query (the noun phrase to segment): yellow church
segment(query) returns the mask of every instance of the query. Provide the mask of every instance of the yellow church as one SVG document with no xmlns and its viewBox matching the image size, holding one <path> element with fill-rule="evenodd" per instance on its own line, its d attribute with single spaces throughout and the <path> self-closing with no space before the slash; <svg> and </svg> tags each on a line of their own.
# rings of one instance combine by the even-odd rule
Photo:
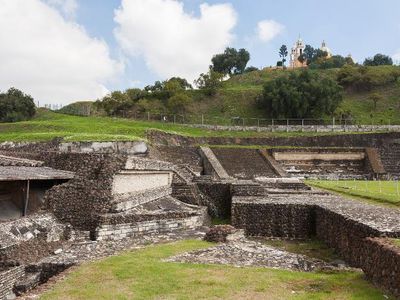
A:
<svg viewBox="0 0 400 300">
<path fill-rule="evenodd" d="M 289 67 L 292 68 L 298 68 L 307 67 L 307 65 L 306 61 L 301 62 L 300 60 L 299 62 L 299 57 L 302 56 L 305 48 L 305 43 L 300 37 L 295 43 L 291 49 L 290 56 Z M 320 50 L 321 50 L 327 53 L 327 58 L 328 58 L 332 57 L 332 53 L 330 49 L 329 49 L 326 44 L 324 40 L 321 45 Z"/>
</svg>

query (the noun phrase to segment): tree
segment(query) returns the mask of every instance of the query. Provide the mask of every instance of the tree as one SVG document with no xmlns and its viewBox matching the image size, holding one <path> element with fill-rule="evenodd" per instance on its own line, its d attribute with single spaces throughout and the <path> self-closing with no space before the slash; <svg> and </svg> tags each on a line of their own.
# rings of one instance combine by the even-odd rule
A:
<svg viewBox="0 0 400 300">
<path fill-rule="evenodd" d="M 308 66 L 309 65 L 316 62 L 318 60 L 322 60 L 327 58 L 328 54 L 328 53 L 319 49 L 314 48 L 310 45 L 306 45 L 302 55 L 299 57 L 299 61 L 303 63 L 304 62 L 306 62 Z"/>
<path fill-rule="evenodd" d="M 192 101 L 190 97 L 182 93 L 178 93 L 170 98 L 168 101 L 168 105 L 167 105 L 169 109 L 172 113 L 184 113 L 187 111 L 187 107 L 191 102 Z"/>
<path fill-rule="evenodd" d="M 0 122 L 14 122 L 32 119 L 31 118 L 35 115 L 36 111 L 35 107 L 34 100 L 30 95 L 25 94 L 21 91 L 14 88 L 10 88 L 6 93 L 0 93 Z"/>
<path fill-rule="evenodd" d="M 133 102 L 137 102 L 139 100 L 143 98 L 147 95 L 147 92 L 142 90 L 138 88 L 137 88 L 126 89 L 125 93 L 128 99 Z"/>
<path fill-rule="evenodd" d="M 216 72 L 220 73 L 224 75 L 229 75 L 242 74 L 244 71 L 248 62 L 250 59 L 250 55 L 248 51 L 244 49 L 240 49 L 239 51 L 234 48 L 229 48 L 229 47 L 225 49 L 224 53 L 215 55 L 212 59 L 212 63 L 211 68 Z"/>
<path fill-rule="evenodd" d="M 144 113 L 142 112 L 158 113 L 165 112 L 166 109 L 162 101 L 158 99 L 140 99 L 137 103 L 137 109 L 138 111 Z"/>
<path fill-rule="evenodd" d="M 125 111 L 131 108 L 134 104 L 134 102 L 129 100 L 130 99 L 126 93 L 119 91 L 115 91 L 110 94 L 103 97 L 101 101 L 96 102 L 97 107 L 104 109 L 104 111 L 108 114 L 106 115 L 112 116 L 123 115 Z"/>
<path fill-rule="evenodd" d="M 363 64 L 365 66 L 371 66 L 388 65 L 393 65 L 393 59 L 390 57 L 386 55 L 382 54 L 377 54 L 372 58 L 366 58 Z"/>
<path fill-rule="evenodd" d="M 299 72 L 292 72 L 289 74 L 284 74 L 265 84 L 261 102 L 262 106 L 266 109 L 269 115 L 274 118 L 320 118 L 327 115 L 332 115 L 342 100 L 342 88 L 338 85 L 336 81 L 329 78 L 322 77 L 313 71 L 305 70 Z"/>
<path fill-rule="evenodd" d="M 217 92 L 218 89 L 221 85 L 222 80 L 224 76 L 224 75 L 215 71 L 211 68 L 210 69 L 208 73 L 202 73 L 199 78 L 195 81 L 195 85 L 201 90 L 203 90 L 206 95 L 210 96 L 214 96 Z"/>
<path fill-rule="evenodd" d="M 282 45 L 280 48 L 279 52 L 279 56 L 282 58 L 281 62 L 282 60 L 282 65 L 285 66 L 286 58 L 288 55 L 288 50 L 286 45 Z"/>
<path fill-rule="evenodd" d="M 346 58 L 340 55 L 335 55 L 329 58 L 323 57 L 315 60 L 308 66 L 312 69 L 323 69 L 340 68 L 349 63 L 350 61 Z M 350 59 L 352 62 L 351 58 Z"/>
<path fill-rule="evenodd" d="M 248 67 L 247 67 L 244 72 L 245 73 L 249 73 L 254 71 L 258 71 L 260 70 L 256 67 L 252 66 Z"/>
<path fill-rule="evenodd" d="M 171 97 L 177 93 L 184 91 L 188 89 L 192 89 L 192 86 L 188 83 L 186 79 L 184 79 L 177 77 L 172 77 L 172 78 L 168 80 L 163 82 L 163 91 L 165 91 L 168 95 L 168 97 Z"/>
<path fill-rule="evenodd" d="M 370 97 L 371 101 L 372 100 L 374 104 L 374 107 L 375 111 L 377 108 L 377 103 L 381 102 L 383 99 L 382 95 L 381 95 L 378 93 L 373 93 Z"/>
</svg>

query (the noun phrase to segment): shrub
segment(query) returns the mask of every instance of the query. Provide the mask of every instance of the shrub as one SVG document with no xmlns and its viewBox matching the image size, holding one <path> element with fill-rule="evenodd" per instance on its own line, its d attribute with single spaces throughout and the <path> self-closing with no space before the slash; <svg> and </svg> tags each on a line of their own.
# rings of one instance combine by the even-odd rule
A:
<svg viewBox="0 0 400 300">
<path fill-rule="evenodd" d="M 285 74 L 265 84 L 261 103 L 271 117 L 278 118 L 307 118 L 305 117 L 319 118 L 328 115 L 332 115 L 342 100 L 342 88 L 333 79 L 321 77 L 313 71 L 305 70 L 299 72 L 292 72 L 288 75 Z"/>
<path fill-rule="evenodd" d="M 192 101 L 190 97 L 182 93 L 180 93 L 171 97 L 168 101 L 168 106 L 169 110 L 173 113 L 185 113 L 187 109 L 188 106 L 191 102 Z"/>
<path fill-rule="evenodd" d="M 387 85 L 396 82 L 400 76 L 400 68 L 396 66 L 391 66 L 369 67 L 361 66 L 357 67 L 347 65 L 341 68 L 337 76 L 338 83 L 346 88 L 357 90 L 361 90 L 368 91 L 373 88 Z"/>
<path fill-rule="evenodd" d="M 21 91 L 15 88 L 11 88 L 5 93 L 0 93 L 0 122 L 14 122 L 28 120 L 34 116 L 36 112 L 34 100 L 30 95 L 25 94 Z"/>
</svg>

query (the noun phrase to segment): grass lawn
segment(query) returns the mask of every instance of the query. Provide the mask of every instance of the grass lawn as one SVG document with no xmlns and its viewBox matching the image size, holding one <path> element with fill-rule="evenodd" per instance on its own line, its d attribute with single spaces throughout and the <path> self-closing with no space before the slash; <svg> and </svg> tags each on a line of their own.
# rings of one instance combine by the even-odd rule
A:
<svg viewBox="0 0 400 300">
<path fill-rule="evenodd" d="M 146 130 L 151 129 L 155 129 L 187 136 L 198 137 L 209 137 L 213 136 L 230 137 L 262 137 L 273 136 L 277 137 L 281 136 L 285 137 L 302 135 L 315 136 L 315 132 L 295 132 L 289 133 L 283 132 L 277 133 L 265 132 L 217 131 L 193 128 L 186 126 L 157 122 L 134 121 L 126 119 L 105 117 L 84 117 L 61 114 L 48 111 L 41 109 L 33 120 L 23 122 L 11 123 L 0 123 L 0 142 L 7 141 L 47 141 L 57 137 L 61 137 L 68 141 L 105 141 L 128 140 L 137 140 L 146 138 Z M 333 133 L 321 133 L 318 135 L 329 134 Z"/>
<path fill-rule="evenodd" d="M 264 240 L 262 241 L 264 244 L 272 246 L 289 252 L 301 254 L 310 257 L 322 260 L 327 262 L 331 262 L 334 260 L 341 258 L 336 254 L 334 249 L 330 248 L 323 242 L 319 240 L 315 239 L 310 239 L 308 240 L 300 240 L 302 241 L 294 240 Z"/>
<path fill-rule="evenodd" d="M 182 252 L 211 246 L 212 244 L 193 240 L 147 247 L 143 249 L 83 265 L 55 285 L 52 290 L 43 295 L 41 299 L 384 299 L 383 293 L 365 280 L 362 273 L 354 272 L 326 273 L 306 273 L 260 268 L 241 268 L 213 265 L 187 264 L 161 262 L 162 259 Z"/>
<path fill-rule="evenodd" d="M 396 246 L 400 247 L 400 239 L 393 239 L 391 240 Z"/>
<path fill-rule="evenodd" d="M 311 186 L 312 186 L 338 192 L 342 194 L 347 195 L 364 198 L 376 202 L 393 205 L 400 206 L 400 196 L 397 191 L 398 188 L 400 193 L 400 184 L 395 181 L 366 181 L 360 180 L 356 181 L 348 180 L 333 181 L 325 180 L 309 180 L 305 182 Z M 399 186 L 397 189 L 397 184 Z"/>
</svg>

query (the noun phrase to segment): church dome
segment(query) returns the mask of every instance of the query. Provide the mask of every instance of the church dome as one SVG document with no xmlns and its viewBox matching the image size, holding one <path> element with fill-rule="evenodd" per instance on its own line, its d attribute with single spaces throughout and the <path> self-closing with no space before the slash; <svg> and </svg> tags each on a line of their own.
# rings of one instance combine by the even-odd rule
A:
<svg viewBox="0 0 400 300">
<path fill-rule="evenodd" d="M 325 41 L 323 41 L 321 46 L 320 49 L 322 51 L 326 52 L 328 55 L 328 57 L 332 56 L 332 52 L 331 52 L 330 48 L 328 48 Z"/>
</svg>

